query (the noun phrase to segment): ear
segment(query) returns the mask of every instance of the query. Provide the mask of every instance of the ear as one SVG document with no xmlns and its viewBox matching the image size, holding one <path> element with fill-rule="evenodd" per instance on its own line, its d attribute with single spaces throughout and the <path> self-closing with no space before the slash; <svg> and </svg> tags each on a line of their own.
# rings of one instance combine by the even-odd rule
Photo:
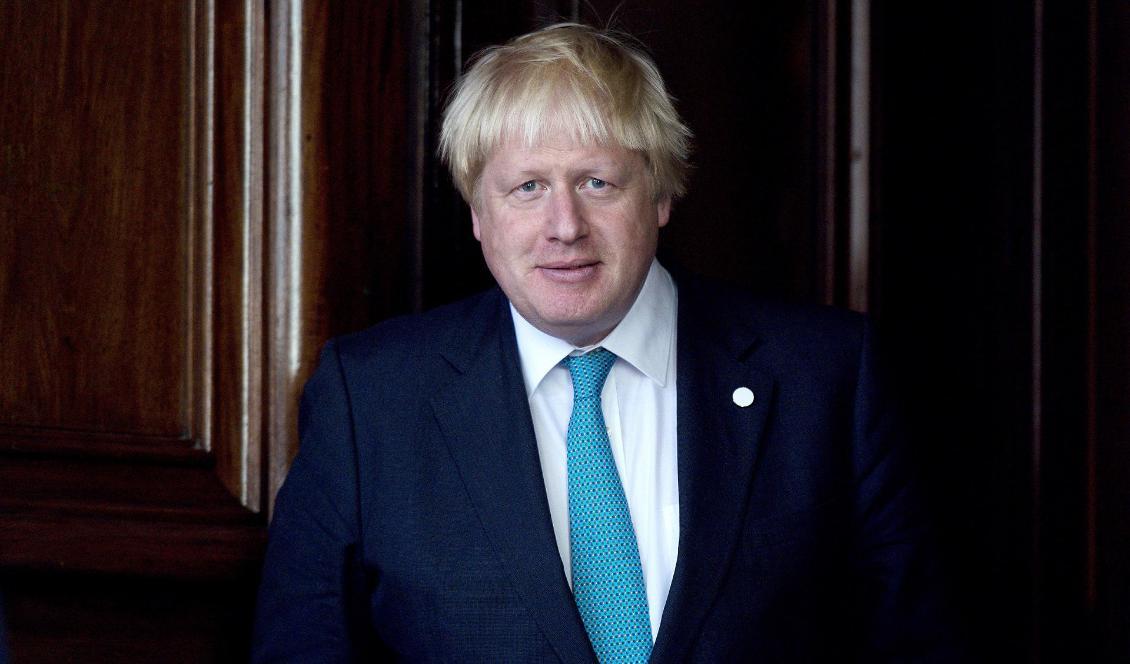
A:
<svg viewBox="0 0 1130 664">
<path fill-rule="evenodd" d="M 472 228 L 473 234 L 476 239 L 481 242 L 481 236 L 480 223 L 478 215 L 473 206 L 469 209 L 471 210 Z"/>
<path fill-rule="evenodd" d="M 657 209 L 658 227 L 661 228 L 668 224 L 671 207 L 671 197 L 666 197 L 657 202 Z"/>
</svg>

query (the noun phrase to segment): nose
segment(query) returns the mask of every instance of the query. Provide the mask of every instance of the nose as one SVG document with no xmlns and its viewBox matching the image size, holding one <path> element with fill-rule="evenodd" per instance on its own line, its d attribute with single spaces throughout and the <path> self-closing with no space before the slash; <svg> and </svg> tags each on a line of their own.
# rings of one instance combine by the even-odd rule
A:
<svg viewBox="0 0 1130 664">
<path fill-rule="evenodd" d="M 568 244 L 575 242 L 588 235 L 588 228 L 582 203 L 577 198 L 577 194 L 569 189 L 555 191 L 551 193 L 548 213 L 549 217 L 547 227 L 548 239 L 562 242 Z"/>
</svg>

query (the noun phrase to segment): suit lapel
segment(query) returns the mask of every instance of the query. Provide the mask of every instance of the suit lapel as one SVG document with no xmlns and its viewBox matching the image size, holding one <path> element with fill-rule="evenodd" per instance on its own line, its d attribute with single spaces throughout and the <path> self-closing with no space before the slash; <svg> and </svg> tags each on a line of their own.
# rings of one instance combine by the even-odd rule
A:
<svg viewBox="0 0 1130 664">
<path fill-rule="evenodd" d="M 483 526 L 510 573 L 515 587 L 562 662 L 592 662 L 592 651 L 561 566 L 544 487 L 536 443 L 518 357 L 512 322 L 505 300 L 500 294 L 484 303 L 475 319 L 484 323 L 479 335 L 467 331 L 440 351 L 460 374 L 432 400 L 433 409 Z"/>
<path fill-rule="evenodd" d="M 677 373 L 678 404 L 677 409 L 678 472 L 680 501 L 680 540 L 676 569 L 652 658 L 653 662 L 682 661 L 698 634 L 703 621 L 718 592 L 735 547 L 748 500 L 749 489 L 761 437 L 773 399 L 773 379 L 749 366 L 748 358 L 757 342 L 751 328 L 730 317 L 736 314 L 705 306 L 697 289 L 680 283 Z M 733 392 L 743 386 L 754 393 L 754 402 L 745 408 L 734 403 Z"/>
</svg>

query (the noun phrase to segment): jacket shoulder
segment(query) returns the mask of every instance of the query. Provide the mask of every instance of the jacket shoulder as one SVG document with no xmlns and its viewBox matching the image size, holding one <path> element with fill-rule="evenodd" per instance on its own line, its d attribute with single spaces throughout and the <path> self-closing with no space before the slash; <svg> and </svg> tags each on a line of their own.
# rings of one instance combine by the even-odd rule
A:
<svg viewBox="0 0 1130 664">
<path fill-rule="evenodd" d="M 398 316 L 381 322 L 364 330 L 332 339 L 328 345 L 335 347 L 344 365 L 395 368 L 467 343 L 475 337 L 484 335 L 496 322 L 505 300 L 496 287 L 459 301 L 441 306 L 423 313 Z"/>
<path fill-rule="evenodd" d="M 756 340 L 758 346 L 804 355 L 816 351 L 821 357 L 837 350 L 857 354 L 870 325 L 867 315 L 827 305 L 783 301 L 752 294 L 723 283 L 707 279 L 684 276 L 679 282 L 679 305 L 689 319 L 717 328 L 719 334 L 747 334 Z"/>
</svg>

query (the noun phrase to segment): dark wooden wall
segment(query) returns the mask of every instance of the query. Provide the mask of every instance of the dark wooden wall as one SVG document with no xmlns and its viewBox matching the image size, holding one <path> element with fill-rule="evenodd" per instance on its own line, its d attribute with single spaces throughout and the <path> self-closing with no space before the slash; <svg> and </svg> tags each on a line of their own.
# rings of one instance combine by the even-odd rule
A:
<svg viewBox="0 0 1130 664">
<path fill-rule="evenodd" d="M 271 500 L 294 452 L 295 399 L 327 337 L 456 298 L 490 284 L 465 209 L 434 156 L 439 111 L 460 63 L 476 49 L 562 17 L 614 24 L 639 36 L 652 50 L 696 138 L 693 181 L 661 240 L 661 258 L 772 296 L 867 308 L 880 324 L 919 451 L 957 597 L 976 651 L 988 661 L 1124 661 L 1130 653 L 1130 525 L 1130 123 L 1130 10 L 1119 0 L 904 3 L 882 0 L 734 3 L 410 0 L 189 0 L 175 3 L 0 1 L 0 443 L 0 580 L 14 661 L 238 661 L 245 658 L 256 577 Z"/>
<path fill-rule="evenodd" d="M 0 109 L 0 266 L 0 321 L 0 571 L 15 661 L 137 660 L 166 649 L 189 661 L 236 657 L 245 646 L 251 591 L 264 538 L 262 465 L 267 445 L 262 433 L 262 290 L 264 226 L 262 195 L 263 12 L 232 3 L 106 3 L 0 2 L 0 84 L 5 100 Z"/>
<path fill-rule="evenodd" d="M 1130 393 L 1127 388 L 1130 258 L 1128 104 L 1130 16 L 1121 2 L 956 2 L 917 6 L 885 0 L 874 3 L 875 196 L 872 311 L 888 336 L 934 492 L 936 510 L 975 641 L 988 661 L 1125 661 L 1130 655 L 1130 604 L 1126 597 L 1130 507 L 1123 489 L 1130 478 Z"/>
</svg>

